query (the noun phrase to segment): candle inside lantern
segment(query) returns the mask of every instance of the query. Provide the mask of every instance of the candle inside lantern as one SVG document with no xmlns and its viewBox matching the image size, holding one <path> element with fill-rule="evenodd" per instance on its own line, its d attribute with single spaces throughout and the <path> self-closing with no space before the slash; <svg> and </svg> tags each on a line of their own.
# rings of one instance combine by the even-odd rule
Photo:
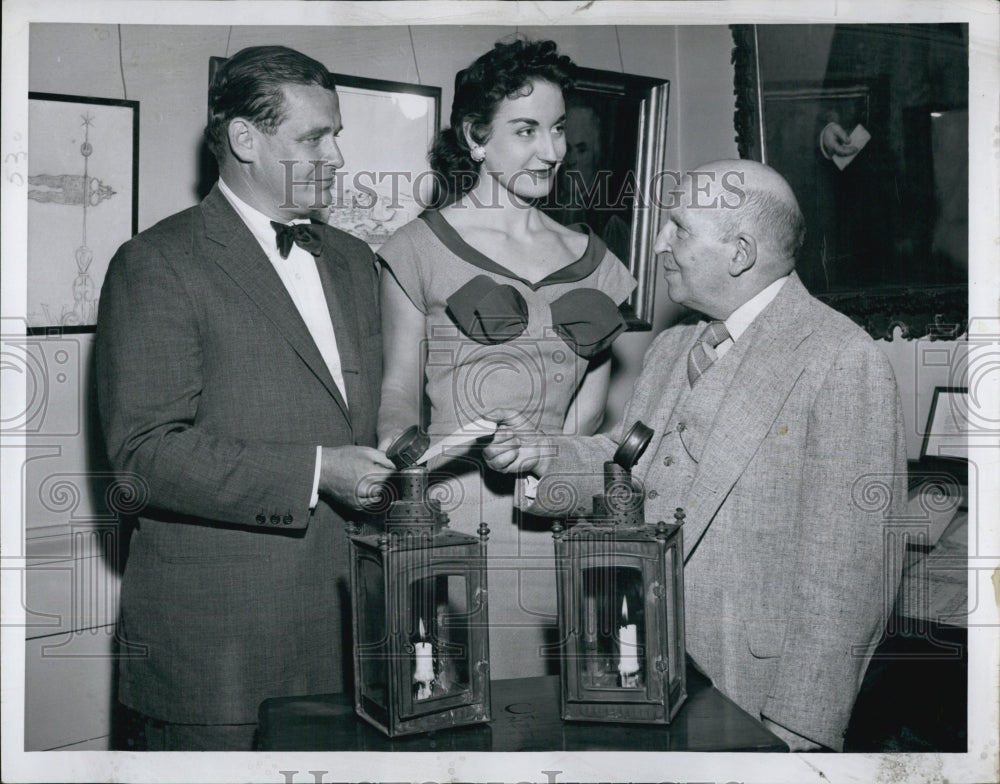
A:
<svg viewBox="0 0 1000 784">
<path fill-rule="evenodd" d="M 622 687 L 634 687 L 638 685 L 638 676 L 639 668 L 637 638 L 637 625 L 628 623 L 628 612 L 627 601 L 623 596 L 622 613 L 622 624 L 619 628 L 619 662 L 618 666 Z"/>
<path fill-rule="evenodd" d="M 429 698 L 432 692 L 432 683 L 434 679 L 433 656 L 432 644 L 426 641 L 426 632 L 422 617 L 419 623 L 420 642 L 415 643 L 413 682 L 417 685 L 416 699 L 421 700 Z"/>
</svg>

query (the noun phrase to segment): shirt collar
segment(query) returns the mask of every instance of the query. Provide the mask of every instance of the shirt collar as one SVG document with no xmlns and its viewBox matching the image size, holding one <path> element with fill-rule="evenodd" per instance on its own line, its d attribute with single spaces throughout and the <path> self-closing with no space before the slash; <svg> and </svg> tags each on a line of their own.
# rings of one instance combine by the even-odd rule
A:
<svg viewBox="0 0 1000 784">
<path fill-rule="evenodd" d="M 271 219 L 260 211 L 248 204 L 233 192 L 233 191 L 220 176 L 218 182 L 220 191 L 230 203 L 264 249 L 269 252 L 277 249 L 275 232 L 271 224 Z M 311 222 L 307 219 L 294 219 L 288 224 L 306 223 Z"/>
<path fill-rule="evenodd" d="M 753 321 L 777 295 L 790 276 L 787 275 L 776 280 L 734 311 L 724 322 L 728 332 L 734 342 L 743 334 Z"/>
</svg>

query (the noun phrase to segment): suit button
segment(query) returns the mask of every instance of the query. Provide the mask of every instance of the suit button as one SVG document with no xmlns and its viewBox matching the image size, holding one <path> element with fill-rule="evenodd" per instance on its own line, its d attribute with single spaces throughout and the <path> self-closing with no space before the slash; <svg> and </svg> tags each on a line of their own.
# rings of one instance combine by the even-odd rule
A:
<svg viewBox="0 0 1000 784">
<path fill-rule="evenodd" d="M 277 525 L 281 523 L 280 517 L 276 514 L 275 514 L 271 516 L 270 521 L 272 525 Z"/>
<path fill-rule="evenodd" d="M 258 514 L 255 519 L 257 524 L 262 525 L 263 525 L 267 522 L 266 517 L 262 514 Z"/>
<path fill-rule="evenodd" d="M 286 525 L 290 525 L 293 521 L 293 516 L 289 514 L 286 514 L 282 519 L 283 524 Z"/>
<path fill-rule="evenodd" d="M 672 456 L 668 456 L 663 458 L 663 465 L 667 467 L 671 466 L 674 462 L 674 458 Z"/>
<path fill-rule="evenodd" d="M 654 499 L 658 497 L 658 492 L 655 490 L 651 490 L 647 493 L 647 497 L 650 499 Z"/>
</svg>

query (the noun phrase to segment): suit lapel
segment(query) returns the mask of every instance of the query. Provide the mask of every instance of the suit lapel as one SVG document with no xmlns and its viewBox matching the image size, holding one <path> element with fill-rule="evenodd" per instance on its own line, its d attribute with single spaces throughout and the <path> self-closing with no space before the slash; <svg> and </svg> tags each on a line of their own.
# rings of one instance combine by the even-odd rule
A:
<svg viewBox="0 0 1000 784">
<path fill-rule="evenodd" d="M 689 329 L 690 339 L 684 341 L 680 359 L 673 364 L 657 398 L 658 402 L 651 419 L 650 427 L 661 433 L 665 431 L 680 397 L 689 385 L 687 374 L 687 355 L 696 338 L 704 327 L 706 322 L 699 322 L 695 326 Z"/>
<path fill-rule="evenodd" d="M 224 248 L 214 260 L 247 295 L 273 324 L 333 397 L 345 416 L 349 418 L 346 404 L 337 387 L 307 327 L 280 278 L 253 235 L 219 190 L 217 184 L 202 203 L 207 237 Z M 339 329 L 335 320 L 334 329 Z"/>
<path fill-rule="evenodd" d="M 334 329 L 347 398 L 352 406 L 361 406 L 362 394 L 360 373 L 361 361 L 358 351 L 357 316 L 354 297 L 350 296 L 353 289 L 348 262 L 339 249 L 335 247 L 330 235 L 326 234 L 322 255 L 317 260 L 317 266 Z"/>
<path fill-rule="evenodd" d="M 745 469 L 773 424 L 808 360 L 807 352 L 799 350 L 812 329 L 807 316 L 809 296 L 794 273 L 778 295 L 743 337 L 751 341 L 721 406 L 705 445 L 687 502 L 684 532 L 686 557 L 690 557 L 722 503 Z"/>
</svg>

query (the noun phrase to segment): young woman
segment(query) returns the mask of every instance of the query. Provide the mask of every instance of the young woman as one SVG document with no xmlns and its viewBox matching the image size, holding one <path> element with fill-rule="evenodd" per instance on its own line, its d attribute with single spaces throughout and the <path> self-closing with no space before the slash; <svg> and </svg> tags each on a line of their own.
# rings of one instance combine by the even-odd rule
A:
<svg viewBox="0 0 1000 784">
<path fill-rule="evenodd" d="M 456 433 L 455 439 L 487 440 L 496 422 L 554 433 L 591 434 L 601 425 L 610 375 L 610 344 L 625 327 L 618 308 L 636 285 L 625 267 L 587 227 L 563 227 L 534 206 L 550 191 L 566 151 L 564 91 L 570 86 L 571 63 L 551 41 L 514 41 L 497 45 L 457 75 L 450 125 L 435 141 L 430 162 L 448 194 L 441 209 L 428 210 L 400 230 L 379 250 L 383 266 L 381 300 L 385 359 L 378 433 L 382 449 L 406 427 L 421 422 L 433 439 Z M 483 519 L 490 528 L 490 641 L 493 678 L 545 673 L 543 646 L 554 640 L 555 590 L 553 551 L 547 523 L 514 513 L 515 480 L 485 471 L 475 446 L 454 454 L 435 474 L 436 490 L 454 528 L 472 533 Z"/>
</svg>

